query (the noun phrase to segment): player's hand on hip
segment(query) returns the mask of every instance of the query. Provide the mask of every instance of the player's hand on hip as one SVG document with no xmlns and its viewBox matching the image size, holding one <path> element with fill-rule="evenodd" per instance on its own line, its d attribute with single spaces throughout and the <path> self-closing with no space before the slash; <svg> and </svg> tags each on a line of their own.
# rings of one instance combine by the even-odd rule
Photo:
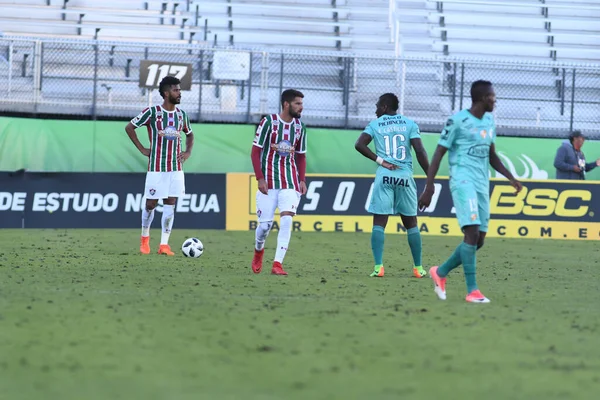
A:
<svg viewBox="0 0 600 400">
<path fill-rule="evenodd" d="M 300 182 L 300 187 L 299 187 L 301 195 L 305 195 L 307 192 L 307 186 L 305 182 L 303 181 Z"/>
<path fill-rule="evenodd" d="M 267 183 L 265 179 L 260 179 L 258 182 L 258 190 L 262 193 L 266 195 L 268 194 L 268 187 Z"/>
<path fill-rule="evenodd" d="M 574 165 L 573 170 L 578 173 L 581 172 L 581 168 L 577 165 Z"/>
<path fill-rule="evenodd" d="M 389 170 L 396 170 L 400 168 L 400 167 L 394 164 L 392 164 L 386 161 L 383 161 L 382 166 L 383 167 Z"/>
<path fill-rule="evenodd" d="M 150 155 L 150 149 L 146 148 L 141 148 L 143 149 L 140 149 L 141 154 L 142 154 L 147 157 L 151 156 Z"/>
<path fill-rule="evenodd" d="M 178 157 L 178 161 L 181 162 L 185 162 L 191 155 L 191 153 L 187 151 L 185 151 L 180 153 L 179 153 Z"/>
<path fill-rule="evenodd" d="M 514 179 L 510 181 L 510 184 L 515 188 L 516 192 L 515 194 L 518 194 L 523 188 L 523 187 L 522 183 L 517 180 Z"/>
</svg>

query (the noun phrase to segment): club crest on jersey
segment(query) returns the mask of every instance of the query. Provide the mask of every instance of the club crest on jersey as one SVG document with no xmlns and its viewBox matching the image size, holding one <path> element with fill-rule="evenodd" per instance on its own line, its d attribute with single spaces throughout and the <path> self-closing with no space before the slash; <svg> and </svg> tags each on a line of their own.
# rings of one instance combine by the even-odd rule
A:
<svg viewBox="0 0 600 400">
<path fill-rule="evenodd" d="M 271 144 L 271 149 L 275 150 L 281 157 L 286 157 L 294 153 L 295 151 L 294 147 L 289 140 L 283 140 L 276 144 Z"/>
<path fill-rule="evenodd" d="M 480 133 L 481 137 L 485 139 L 487 135 L 487 131 L 485 130 L 481 130 Z"/>
<path fill-rule="evenodd" d="M 477 214 L 473 214 L 475 213 L 471 214 L 471 221 L 475 221 L 477 218 Z"/>
<path fill-rule="evenodd" d="M 163 129 L 164 130 L 159 130 L 158 133 L 159 136 L 163 137 L 168 140 L 173 140 L 177 139 L 181 136 L 178 130 L 173 126 L 168 126 Z"/>
</svg>

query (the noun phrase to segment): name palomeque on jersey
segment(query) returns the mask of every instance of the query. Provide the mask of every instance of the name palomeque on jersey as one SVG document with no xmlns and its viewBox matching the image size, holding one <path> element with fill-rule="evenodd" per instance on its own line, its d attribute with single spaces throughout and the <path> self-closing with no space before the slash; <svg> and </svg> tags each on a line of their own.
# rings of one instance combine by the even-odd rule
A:
<svg viewBox="0 0 600 400">
<path fill-rule="evenodd" d="M 184 111 L 176 107 L 175 111 L 168 111 L 160 106 L 153 106 L 145 109 L 130 122 L 136 127 L 146 126 L 148 130 L 148 134 L 150 143 L 150 153 L 148 165 L 148 171 L 155 172 L 159 172 L 182 171 L 182 163 L 178 160 L 178 156 L 181 152 L 181 132 L 188 136 L 192 131 L 189 120 L 188 114 Z"/>
<path fill-rule="evenodd" d="M 252 145 L 262 148 L 261 161 L 261 169 L 267 183 L 269 189 L 299 189 L 299 180 L 297 168 L 294 155 L 306 152 L 306 131 L 305 126 L 298 118 L 294 118 L 290 123 L 281 120 L 278 115 L 274 114 L 263 118 L 258 126 L 254 140 Z"/>
</svg>

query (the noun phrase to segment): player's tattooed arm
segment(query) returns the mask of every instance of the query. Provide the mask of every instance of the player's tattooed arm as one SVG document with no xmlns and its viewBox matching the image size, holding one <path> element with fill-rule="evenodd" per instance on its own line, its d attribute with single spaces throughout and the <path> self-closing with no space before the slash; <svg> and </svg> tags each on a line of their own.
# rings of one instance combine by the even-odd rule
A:
<svg viewBox="0 0 600 400">
<path fill-rule="evenodd" d="M 428 155 L 424 147 L 420 138 L 414 138 L 410 140 L 411 144 L 415 151 L 416 157 L 421 167 L 426 175 L 427 175 L 429 167 Z"/>
<path fill-rule="evenodd" d="M 425 188 L 423 192 L 419 198 L 419 209 L 425 209 L 430 205 L 433 195 L 435 191 L 434 182 L 442 160 L 444 156 L 447 151 L 446 147 L 438 145 L 435 151 L 428 169 L 427 174 L 427 179 Z"/>
<path fill-rule="evenodd" d="M 375 162 L 377 162 L 378 157 L 368 146 L 372 140 L 372 138 L 369 134 L 362 132 L 355 144 L 355 149 L 365 157 Z M 380 165 L 385 168 L 390 170 L 394 170 L 400 168 L 396 165 L 392 164 L 385 161 L 380 160 L 381 164 Z"/>
<path fill-rule="evenodd" d="M 130 122 L 126 127 L 125 130 L 130 139 L 136 147 L 143 155 L 148 157 L 150 154 L 150 150 L 149 148 L 145 148 L 139 140 L 135 131 L 136 127 Z"/>
<path fill-rule="evenodd" d="M 522 189 L 522 184 L 517 180 L 515 178 L 512 174 L 504 165 L 497 154 L 495 150 L 495 145 L 494 143 L 490 146 L 489 155 L 489 161 L 492 168 L 507 178 L 512 186 L 514 187 L 518 194 Z"/>
</svg>

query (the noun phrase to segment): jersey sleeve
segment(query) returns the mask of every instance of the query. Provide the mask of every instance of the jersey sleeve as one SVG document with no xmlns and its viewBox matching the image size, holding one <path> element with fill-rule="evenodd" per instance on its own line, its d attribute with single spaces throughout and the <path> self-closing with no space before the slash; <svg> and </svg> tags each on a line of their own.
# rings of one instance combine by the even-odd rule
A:
<svg viewBox="0 0 600 400">
<path fill-rule="evenodd" d="M 267 140 L 269 133 L 271 129 L 271 121 L 269 116 L 265 116 L 261 121 L 257 128 L 253 143 L 253 145 L 262 148 Z"/>
<path fill-rule="evenodd" d="M 151 111 L 150 107 L 147 108 L 143 110 L 143 111 L 130 121 L 132 125 L 133 125 L 137 128 L 148 124 L 150 120 L 151 112 Z"/>
<path fill-rule="evenodd" d="M 409 139 L 412 139 L 421 138 L 419 126 L 415 123 L 414 123 L 411 130 L 410 134 Z"/>
<path fill-rule="evenodd" d="M 184 120 L 183 129 L 182 129 L 185 134 L 188 135 L 193 133 L 190 123 L 189 116 L 187 113 L 184 113 Z"/>
<path fill-rule="evenodd" d="M 371 121 L 365 128 L 363 132 L 364 133 L 365 133 L 373 138 L 375 135 L 376 131 L 373 126 L 373 124 Z"/>
<path fill-rule="evenodd" d="M 306 127 L 302 122 L 301 138 L 296 145 L 295 153 L 302 154 L 306 153 L 307 142 Z"/>
<path fill-rule="evenodd" d="M 439 140 L 437 144 L 447 148 L 451 148 L 453 144 L 456 139 L 456 136 L 459 129 L 459 123 L 451 118 L 447 120 L 446 125 L 442 132 Z"/>
</svg>

